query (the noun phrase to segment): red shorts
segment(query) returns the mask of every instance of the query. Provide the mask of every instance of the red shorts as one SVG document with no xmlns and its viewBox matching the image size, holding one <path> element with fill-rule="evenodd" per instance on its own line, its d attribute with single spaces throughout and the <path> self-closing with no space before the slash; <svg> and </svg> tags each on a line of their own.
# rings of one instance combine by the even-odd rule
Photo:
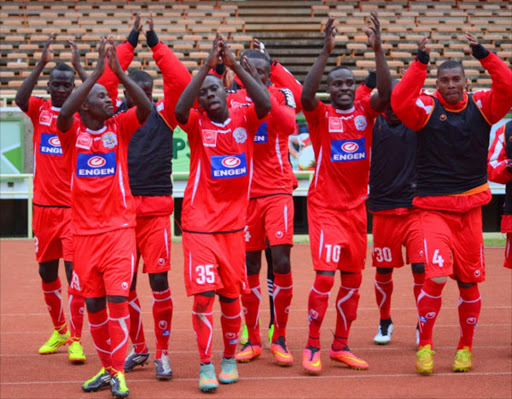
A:
<svg viewBox="0 0 512 399">
<path fill-rule="evenodd" d="M 36 260 L 40 263 L 62 258 L 66 261 L 73 261 L 72 235 L 70 230 L 71 216 L 71 208 L 33 206 L 33 221 L 32 225 L 35 241 Z"/>
<path fill-rule="evenodd" d="M 506 236 L 505 258 L 504 261 L 504 267 L 511 269 L 512 269 L 512 233 L 507 233 Z"/>
<path fill-rule="evenodd" d="M 135 235 L 136 233 L 137 254 L 135 266 L 135 271 L 137 271 L 140 258 L 142 256 L 144 262 L 143 273 L 162 273 L 170 270 L 171 242 L 171 233 L 170 216 L 159 216 L 137 217 L 136 222 Z"/>
<path fill-rule="evenodd" d="M 376 212 L 373 216 L 373 222 L 372 231 L 374 242 L 372 256 L 374 267 L 391 268 L 398 268 L 403 266 L 404 262 L 402 252 L 402 245 L 406 250 L 406 259 L 405 263 L 409 264 L 414 263 L 424 263 L 423 238 L 420 227 L 418 210 L 404 215 L 383 215 Z"/>
<path fill-rule="evenodd" d="M 245 261 L 244 233 L 241 231 L 233 233 L 213 234 L 200 234 L 183 232 L 182 243 L 184 254 L 184 276 L 187 294 L 189 296 L 209 291 L 214 291 L 218 294 L 230 298 L 235 298 L 248 289 Z"/>
<path fill-rule="evenodd" d="M 338 270 L 357 273 L 364 269 L 366 259 L 367 243 L 367 220 L 366 207 L 364 203 L 354 209 L 342 211 L 316 207 L 308 205 L 308 217 L 310 244 L 314 268 L 317 271 L 333 271 Z"/>
<path fill-rule="evenodd" d="M 266 249 L 266 239 L 268 239 L 270 246 L 283 245 L 293 245 L 293 226 L 294 210 L 293 197 L 290 195 L 274 195 L 272 196 L 250 199 L 247 214 L 247 226 L 245 231 L 246 251 L 260 251 Z"/>
<path fill-rule="evenodd" d="M 103 297 L 107 295 L 128 297 L 130 287 L 134 272 L 136 252 L 135 233 L 133 228 L 127 228 L 94 235 L 73 235 L 74 261 L 74 271 L 78 280 L 73 279 L 73 287 L 79 291 L 86 298 Z"/>
<path fill-rule="evenodd" d="M 425 261 L 425 278 L 445 276 L 450 276 L 462 282 L 469 283 L 477 283 L 485 280 L 485 266 L 483 246 L 482 221 L 481 207 L 476 207 L 466 212 L 460 213 L 425 210 L 420 210 L 420 223 L 424 238 Z"/>
</svg>

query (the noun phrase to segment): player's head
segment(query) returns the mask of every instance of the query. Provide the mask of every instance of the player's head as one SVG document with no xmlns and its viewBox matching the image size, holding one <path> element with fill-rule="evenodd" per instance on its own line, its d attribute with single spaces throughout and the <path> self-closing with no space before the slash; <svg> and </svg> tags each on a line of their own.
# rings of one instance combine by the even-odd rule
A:
<svg viewBox="0 0 512 399">
<path fill-rule="evenodd" d="M 349 109 L 353 106 L 356 88 L 356 84 L 353 72 L 348 68 L 343 66 L 339 66 L 332 69 L 327 76 L 327 85 L 326 90 L 330 95 L 331 103 L 334 108 L 345 110 Z"/>
<path fill-rule="evenodd" d="M 227 101 L 227 94 L 222 81 L 218 76 L 209 73 L 204 80 L 199 92 L 198 99 L 200 107 L 204 109 L 212 120 L 216 122 L 224 122 L 228 116 Z"/>
<path fill-rule="evenodd" d="M 153 100 L 153 78 L 146 72 L 139 70 L 129 71 L 128 77 L 136 83 L 144 92 L 151 102 Z M 124 90 L 124 94 L 126 102 L 128 108 L 134 107 L 135 103 L 130 95 L 128 91 Z"/>
<path fill-rule="evenodd" d="M 467 82 L 463 67 L 458 61 L 445 61 L 438 67 L 436 85 L 437 89 L 445 101 L 449 104 L 456 104 L 464 99 L 464 91 L 466 90 Z"/>
<path fill-rule="evenodd" d="M 270 76 L 270 61 L 265 54 L 259 51 L 255 50 L 246 50 L 239 59 L 241 63 L 245 56 L 252 64 L 256 70 L 261 81 L 266 85 Z"/>
<path fill-rule="evenodd" d="M 114 109 L 112 101 L 106 89 L 103 85 L 96 83 L 90 91 L 81 106 L 79 111 L 82 119 L 89 119 L 99 121 L 104 121 L 114 114 Z"/>
<path fill-rule="evenodd" d="M 60 108 L 73 90 L 75 86 L 74 81 L 74 70 L 65 63 L 59 63 L 54 67 L 52 68 L 49 75 L 48 88 L 47 90 L 51 97 L 52 105 Z"/>
</svg>

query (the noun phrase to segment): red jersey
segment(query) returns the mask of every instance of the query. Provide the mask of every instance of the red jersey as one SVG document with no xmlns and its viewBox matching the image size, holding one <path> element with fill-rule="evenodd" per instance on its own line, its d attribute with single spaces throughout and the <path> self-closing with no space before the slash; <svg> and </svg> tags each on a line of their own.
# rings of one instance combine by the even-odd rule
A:
<svg viewBox="0 0 512 399">
<path fill-rule="evenodd" d="M 315 174 L 309 188 L 308 197 L 308 202 L 313 205 L 338 210 L 352 209 L 364 202 L 367 198 L 370 162 L 370 150 L 372 142 L 372 132 L 375 118 L 377 114 L 370 105 L 370 95 L 354 102 L 354 106 L 348 110 L 340 110 L 320 102 L 314 111 L 303 111 L 309 126 L 309 131 L 314 150 L 316 162 Z"/>
<path fill-rule="evenodd" d="M 128 145 L 132 136 L 140 126 L 136 113 L 136 106 L 124 113 L 120 113 L 105 121 L 104 127 L 97 131 L 90 130 L 82 123 L 80 118 L 75 118 L 73 125 L 67 132 L 58 132 L 72 179 L 71 191 L 72 207 L 72 230 L 74 234 L 85 235 L 98 234 L 117 229 L 135 227 L 135 209 L 134 202 L 129 185 L 127 162 Z"/>
<path fill-rule="evenodd" d="M 187 124 L 180 125 L 188 135 L 190 150 L 190 173 L 184 195 L 182 215 L 182 229 L 189 232 L 202 232 L 209 233 L 238 231 L 244 228 L 246 224 L 246 212 L 249 199 L 249 189 L 252 176 L 253 150 L 253 142 L 257 128 L 261 122 L 257 116 L 253 106 L 229 110 L 229 118 L 222 124 L 216 123 L 210 120 L 206 112 L 198 110 L 191 110 Z"/>
<path fill-rule="evenodd" d="M 70 206 L 71 201 L 70 190 L 70 175 L 67 171 L 59 138 L 57 132 L 56 122 L 61 108 L 51 106 L 51 100 L 31 96 L 29 100 L 29 107 L 26 113 L 30 118 L 32 122 L 34 130 L 33 134 L 34 180 L 34 189 L 33 200 L 34 204 L 46 206 Z"/>
<path fill-rule="evenodd" d="M 512 181 L 512 172 L 509 171 L 506 166 L 510 160 L 506 152 L 505 133 L 506 124 L 496 130 L 494 140 L 488 152 L 488 164 L 487 169 L 488 175 L 488 179 L 497 183 L 506 184 Z"/>
<path fill-rule="evenodd" d="M 291 194 L 293 190 L 294 175 L 288 157 L 288 136 L 294 132 L 296 127 L 295 116 L 295 102 L 292 92 L 285 88 L 278 89 L 270 85 L 267 89 L 276 100 L 269 114 L 262 121 L 258 121 L 259 125 L 254 141 L 254 165 L 253 176 L 250 191 L 250 198 L 253 198 L 282 193 Z M 239 108 L 252 102 L 244 88 L 228 95 L 228 106 L 232 108 Z"/>
</svg>

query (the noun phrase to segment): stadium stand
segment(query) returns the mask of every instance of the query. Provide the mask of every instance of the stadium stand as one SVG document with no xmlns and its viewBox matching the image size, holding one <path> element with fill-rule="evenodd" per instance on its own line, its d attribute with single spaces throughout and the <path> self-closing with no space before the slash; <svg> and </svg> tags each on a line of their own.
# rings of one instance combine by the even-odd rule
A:
<svg viewBox="0 0 512 399">
<path fill-rule="evenodd" d="M 134 14 L 153 12 L 155 27 L 161 40 L 171 45 L 192 72 L 204 62 L 216 30 L 222 32 L 228 39 L 237 56 L 250 47 L 254 36 L 262 40 L 275 58 L 288 68 L 302 82 L 323 43 L 323 27 L 329 15 L 334 15 L 338 21 L 337 46 L 328 66 L 343 65 L 353 68 L 358 79 L 363 79 L 373 66 L 363 30 L 372 10 L 378 11 L 382 31 L 383 43 L 393 77 L 398 79 L 415 55 L 417 41 L 425 34 L 432 34 L 433 61 L 452 59 L 462 61 L 467 70 L 471 89 L 488 88 L 490 81 L 479 64 L 465 54 L 466 43 L 463 33 L 469 31 L 476 35 L 488 49 L 494 51 L 507 62 L 512 62 L 512 3 L 507 1 L 471 0 L 426 1 L 422 0 L 360 0 L 346 3 L 335 0 L 300 0 L 192 1 L 182 0 L 171 2 L 114 0 L 107 3 L 98 0 L 80 1 L 75 0 L 49 1 L 28 0 L 18 1 L 3 0 L 0 6 L 0 18 L 2 22 L 0 33 L 0 97 L 3 105 L 11 105 L 15 91 L 34 65 L 49 33 L 57 33 L 57 43 L 53 45 L 55 60 L 70 61 L 71 49 L 65 42 L 66 37 L 75 37 L 87 69 L 93 68 L 97 43 L 102 35 L 112 34 L 117 41 L 123 40 L 131 29 Z M 141 39 L 133 66 L 142 68 L 158 78 L 155 83 L 155 95 L 162 95 L 161 79 L 146 44 Z M 47 67 L 34 94 L 45 94 L 45 83 L 49 69 Z M 433 87 L 435 80 L 432 70 L 426 84 Z"/>
</svg>

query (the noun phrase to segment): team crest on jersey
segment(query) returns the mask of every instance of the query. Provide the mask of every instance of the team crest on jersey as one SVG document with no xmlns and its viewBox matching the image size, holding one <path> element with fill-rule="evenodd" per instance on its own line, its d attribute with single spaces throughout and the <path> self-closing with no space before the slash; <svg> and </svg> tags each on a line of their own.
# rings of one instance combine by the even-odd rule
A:
<svg viewBox="0 0 512 399">
<path fill-rule="evenodd" d="M 331 143 L 331 162 L 346 162 L 362 160 L 366 159 L 366 155 L 365 138 L 349 140 L 333 140 Z"/>
<path fill-rule="evenodd" d="M 332 133 L 342 133 L 343 131 L 343 124 L 341 118 L 337 117 L 331 117 L 330 115 L 329 120 L 329 132 Z"/>
<path fill-rule="evenodd" d="M 77 177 L 102 177 L 115 175 L 117 167 L 115 151 L 110 153 L 100 154 L 86 154 L 78 153 L 76 173 Z"/>
<path fill-rule="evenodd" d="M 46 133 L 42 133 L 41 138 L 40 149 L 40 153 L 54 155 L 59 155 L 59 156 L 63 155 L 60 141 L 57 135 Z"/>
<path fill-rule="evenodd" d="M 52 113 L 46 110 L 43 110 L 40 115 L 39 118 L 39 122 L 40 124 L 50 126 L 52 121 L 53 117 Z"/>
<path fill-rule="evenodd" d="M 264 123 L 261 123 L 256 133 L 255 140 L 254 138 L 254 143 L 267 143 L 268 139 L 268 127 L 267 122 L 262 122 Z"/>
<path fill-rule="evenodd" d="M 105 148 L 114 148 L 118 143 L 116 134 L 112 132 L 107 132 L 102 135 L 102 141 Z"/>
<path fill-rule="evenodd" d="M 204 129 L 206 130 L 202 130 L 202 134 L 203 144 L 206 147 L 215 147 L 216 145 L 217 131 L 215 130 L 208 130 Z"/>
<path fill-rule="evenodd" d="M 241 127 L 237 128 L 233 131 L 233 136 L 236 142 L 239 143 L 244 143 L 247 139 L 247 133 L 245 129 Z"/>
<path fill-rule="evenodd" d="M 360 131 L 364 131 L 366 129 L 367 125 L 367 121 L 364 115 L 359 115 L 355 117 L 354 122 L 356 129 Z"/>
<path fill-rule="evenodd" d="M 245 153 L 239 154 L 241 155 L 213 156 L 211 158 L 211 176 L 213 179 L 234 178 L 244 176 L 246 176 L 248 171 L 246 158 Z"/>
<path fill-rule="evenodd" d="M 91 135 L 87 133 L 80 133 L 77 138 L 76 145 L 76 147 L 85 149 L 90 150 L 93 141 Z"/>
</svg>

